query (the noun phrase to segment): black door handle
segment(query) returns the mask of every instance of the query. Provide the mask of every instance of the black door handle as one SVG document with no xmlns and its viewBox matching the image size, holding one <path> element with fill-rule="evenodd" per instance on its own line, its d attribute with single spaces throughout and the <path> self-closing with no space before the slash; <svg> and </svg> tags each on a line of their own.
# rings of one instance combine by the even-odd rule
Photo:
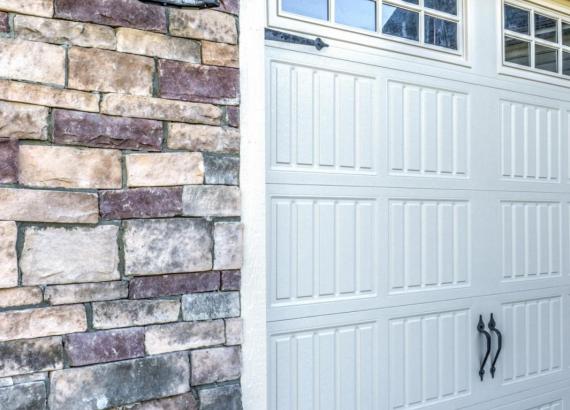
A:
<svg viewBox="0 0 570 410">
<path fill-rule="evenodd" d="M 487 345 L 486 353 L 482 361 L 480 366 L 479 375 L 482 382 L 485 374 L 485 366 L 489 357 L 491 349 L 491 337 L 490 333 L 485 330 L 485 324 L 481 314 L 479 320 L 477 327 L 479 333 L 484 335 L 486 339 Z"/>
<path fill-rule="evenodd" d="M 493 314 L 491 314 L 490 320 L 488 324 L 488 326 L 491 332 L 495 333 L 497 335 L 498 345 L 497 352 L 496 350 L 495 356 L 492 362 L 491 370 L 491 374 L 493 378 L 494 378 L 496 370 L 496 364 L 499 358 L 502 348 L 502 333 L 497 329 L 495 320 Z"/>
<path fill-rule="evenodd" d="M 311 39 L 271 29 L 265 28 L 265 39 L 268 40 L 297 44 L 311 46 L 315 47 L 318 51 L 330 46 L 321 39 L 322 38 Z"/>
</svg>

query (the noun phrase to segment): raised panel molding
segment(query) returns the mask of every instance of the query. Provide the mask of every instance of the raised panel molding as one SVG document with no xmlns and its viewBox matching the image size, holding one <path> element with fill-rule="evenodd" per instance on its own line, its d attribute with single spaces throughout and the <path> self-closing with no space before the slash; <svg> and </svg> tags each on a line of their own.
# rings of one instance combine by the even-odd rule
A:
<svg viewBox="0 0 570 410">
<path fill-rule="evenodd" d="M 501 128 L 502 178 L 516 180 L 524 180 L 538 182 L 558 182 L 560 169 L 560 149 L 561 137 L 560 110 L 551 108 L 522 103 L 507 101 L 500 101 L 501 115 Z"/>
<path fill-rule="evenodd" d="M 501 203 L 503 271 L 503 280 L 514 280 L 538 278 L 546 278 L 560 276 L 562 271 L 562 241 L 561 218 L 561 204 L 553 202 L 514 202 L 506 201 Z"/>
<path fill-rule="evenodd" d="M 469 162 L 469 98 L 467 94 L 415 85 L 389 81 L 388 88 L 389 153 L 389 166 L 392 174 L 464 177 L 468 176 Z"/>
<path fill-rule="evenodd" d="M 378 344 L 376 323 L 372 322 L 279 335 L 270 337 L 271 360 L 273 367 L 272 409 L 279 410 L 321 410 L 340 409 L 377 410 L 374 404 L 376 394 L 374 352 Z"/>
<path fill-rule="evenodd" d="M 378 138 L 374 119 L 378 112 L 375 95 L 376 79 L 353 74 L 275 61 L 271 63 L 271 86 L 272 110 L 271 131 L 272 167 L 282 169 L 323 172 L 344 173 L 376 173 L 374 153 Z"/>
<path fill-rule="evenodd" d="M 508 303 L 502 304 L 502 316 L 501 329 L 504 329 L 504 355 L 501 359 L 503 363 L 503 383 L 510 383 L 523 381 L 562 370 L 563 331 L 563 308 L 562 297 L 554 297 Z"/>
<path fill-rule="evenodd" d="M 371 199 L 299 198 L 280 197 L 271 199 L 272 217 L 272 272 L 274 293 L 273 297 L 274 303 L 288 303 L 350 298 L 361 296 L 372 296 L 376 289 L 376 279 L 374 273 L 374 262 L 377 248 L 375 230 L 376 222 L 376 203 Z"/>
<path fill-rule="evenodd" d="M 390 237 L 390 291 L 394 293 L 445 288 L 455 286 L 468 286 L 470 281 L 470 204 L 465 201 L 451 201 L 391 200 L 389 205 L 390 213 L 389 233 Z"/>
<path fill-rule="evenodd" d="M 471 335 L 470 320 L 471 314 L 469 310 L 460 310 L 394 319 L 389 321 L 390 393 L 390 409 L 400 409 L 432 404 L 469 394 L 471 389 Z"/>
</svg>

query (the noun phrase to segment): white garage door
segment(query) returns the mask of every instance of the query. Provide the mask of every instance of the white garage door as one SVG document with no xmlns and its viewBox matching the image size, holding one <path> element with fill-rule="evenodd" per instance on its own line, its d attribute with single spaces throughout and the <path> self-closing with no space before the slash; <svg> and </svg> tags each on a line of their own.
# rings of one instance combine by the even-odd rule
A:
<svg viewBox="0 0 570 410">
<path fill-rule="evenodd" d="M 269 408 L 276 410 L 309 409 L 445 409 L 570 410 L 570 338 L 568 322 L 570 289 L 570 169 L 569 155 L 570 81 L 570 18 L 560 6 L 542 7 L 546 2 L 483 0 L 269 0 L 269 27 L 300 35 L 267 42 L 267 129 L 268 232 Z M 319 36 L 330 46 L 318 51 L 310 41 Z"/>
</svg>

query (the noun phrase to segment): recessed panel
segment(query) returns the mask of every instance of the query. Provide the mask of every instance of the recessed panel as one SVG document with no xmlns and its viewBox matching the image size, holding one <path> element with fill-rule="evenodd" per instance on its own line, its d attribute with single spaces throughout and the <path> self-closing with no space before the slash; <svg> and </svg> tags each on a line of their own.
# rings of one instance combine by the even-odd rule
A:
<svg viewBox="0 0 570 410">
<path fill-rule="evenodd" d="M 390 200 L 390 289 L 392 293 L 440 289 L 444 288 L 469 285 L 470 271 L 470 207 L 469 202 L 447 201 Z"/>
<path fill-rule="evenodd" d="M 271 205 L 271 228 L 273 303 L 317 302 L 323 300 L 342 299 L 374 295 L 375 285 L 374 259 L 377 251 L 375 227 L 376 207 L 374 200 L 360 199 L 310 198 L 272 198 Z"/>
<path fill-rule="evenodd" d="M 560 119 L 560 111 L 556 109 L 528 104 L 508 101 L 500 101 L 502 128 L 501 132 L 502 168 L 502 177 L 513 180 L 541 182 L 555 182 L 559 181 L 561 128 Z"/>
<path fill-rule="evenodd" d="M 460 310 L 389 320 L 389 357 L 390 409 L 413 408 L 455 398 L 469 394 L 472 370 L 471 363 L 471 344 L 470 311 Z"/>
<path fill-rule="evenodd" d="M 459 177 L 466 177 L 468 172 L 469 130 L 468 95 L 439 89 L 394 82 L 389 82 L 389 119 L 390 169 L 393 174 Z"/>
<path fill-rule="evenodd" d="M 510 383 L 519 382 L 553 373 L 562 370 L 563 332 L 563 305 L 561 297 L 539 299 L 506 303 L 502 305 L 502 320 L 498 325 L 505 336 L 503 342 L 503 353 L 501 358 L 503 365 L 503 383 Z"/>
<path fill-rule="evenodd" d="M 562 222 L 561 207 L 560 203 L 538 202 L 502 202 L 501 206 L 503 257 L 503 280 L 513 280 L 547 278 L 560 276 L 562 272 Z"/>
<path fill-rule="evenodd" d="M 327 410 L 332 409 L 355 410 L 379 410 L 374 401 L 376 394 L 374 353 L 378 346 L 376 322 L 372 322 L 306 331 L 270 336 L 271 384 L 271 408 L 277 410 L 313 410 L 318 409 Z"/>
<path fill-rule="evenodd" d="M 331 71 L 309 66 L 302 66 L 279 62 L 272 62 L 271 67 L 272 128 L 271 132 L 272 168 L 306 172 L 359 173 L 372 173 L 376 170 L 374 151 L 379 136 L 376 131 L 374 119 L 378 112 L 375 101 L 375 79 L 366 77 Z"/>
</svg>

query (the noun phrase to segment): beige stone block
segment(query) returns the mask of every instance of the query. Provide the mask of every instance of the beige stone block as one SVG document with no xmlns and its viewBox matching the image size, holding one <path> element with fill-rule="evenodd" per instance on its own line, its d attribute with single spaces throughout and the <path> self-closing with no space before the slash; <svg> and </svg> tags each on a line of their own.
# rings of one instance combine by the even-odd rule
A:
<svg viewBox="0 0 570 410">
<path fill-rule="evenodd" d="M 87 331 L 86 311 L 83 305 L 68 305 L 70 306 L 53 307 L 4 312 L 0 313 L 0 341 L 23 339 L 29 339 L 50 336 L 62 335 L 72 333 Z"/>
<path fill-rule="evenodd" d="M 17 227 L 15 222 L 4 221 L 6 222 L 0 222 L 0 288 L 9 288 L 18 286 L 18 270 L 16 249 L 17 235 Z"/>
<path fill-rule="evenodd" d="M 122 188 L 121 152 L 117 150 L 103 149 L 89 149 L 66 147 L 30 145 L 21 145 L 19 151 L 19 184 L 37 187 L 50 187 L 94 189 L 109 189 Z"/>
<path fill-rule="evenodd" d="M 22 139 L 47 140 L 48 120 L 48 108 L 40 106 L 0 101 L 0 138 Z"/>
<path fill-rule="evenodd" d="M 177 322 L 180 311 L 180 302 L 177 300 L 126 300 L 124 301 L 99 302 L 93 303 L 93 326 L 97 329 L 104 329 L 119 328 L 135 326 L 141 326 L 158 323 Z"/>
<path fill-rule="evenodd" d="M 63 86 L 65 82 L 65 49 L 61 46 L 29 41 L 4 38 L 0 38 L 0 77 L 11 79 L 59 85 Z"/>
<path fill-rule="evenodd" d="M 98 301 L 104 301 L 120 299 L 125 299 L 128 295 L 128 282 L 117 281 L 115 282 L 76 284 L 48 286 L 45 291 L 45 300 L 52 305 L 71 304 Z"/>
<path fill-rule="evenodd" d="M 239 130 L 232 128 L 226 128 L 203 125 L 173 123 L 169 125 L 169 130 L 167 144 L 168 148 L 175 149 L 181 149 L 193 151 L 224 153 L 239 153 L 240 147 L 240 134 Z"/>
<path fill-rule="evenodd" d="M 152 94 L 154 63 L 153 59 L 149 58 L 111 51 L 94 49 L 89 49 L 74 47 L 69 50 L 69 88 L 90 91 L 115 92 L 143 96 L 148 96 Z"/>
<path fill-rule="evenodd" d="M 4 289 L 0 290 L 0 308 L 14 307 L 38 304 L 43 302 L 43 296 L 41 288 L 37 287 L 16 287 L 18 288 Z"/>
<path fill-rule="evenodd" d="M 214 321 L 188 322 L 171 324 L 150 326 L 145 329 L 145 349 L 147 353 L 151 355 L 213 346 L 225 343 L 224 326 L 223 320 L 216 320 Z"/>
<path fill-rule="evenodd" d="M 243 229 L 243 227 L 240 223 L 234 222 L 220 222 L 215 224 L 214 231 L 215 250 L 214 254 L 215 258 L 214 267 L 215 270 L 223 270 L 240 269 L 242 264 Z"/>
<path fill-rule="evenodd" d="M 102 225 L 97 227 L 55 228 L 30 227 L 25 230 L 24 241 L 20 263 L 20 268 L 22 272 L 22 281 L 24 285 L 59 284 L 112 281 L 119 279 L 120 275 L 118 270 L 119 256 L 117 240 L 118 236 L 118 227 L 113 225 Z"/>
<path fill-rule="evenodd" d="M 10 220 L 26 222 L 69 223 L 97 223 L 99 218 L 98 199 L 96 194 L 88 193 L 35 190 L 0 188 L 0 220 Z"/>
<path fill-rule="evenodd" d="M 14 19 L 14 30 L 18 38 L 49 43 L 74 45 L 84 47 L 94 47 L 104 49 L 116 49 L 116 39 L 114 30 L 110 27 L 86 23 L 42 18 L 29 16 L 17 15 Z"/>
<path fill-rule="evenodd" d="M 222 116 L 222 111 L 219 107 L 209 104 L 186 102 L 147 97 L 122 95 L 118 94 L 109 94 L 104 96 L 101 106 L 101 112 L 105 114 L 120 116 L 152 119 L 159 120 L 215 125 L 220 124 Z"/>
<path fill-rule="evenodd" d="M 201 153 L 161 153 L 157 154 L 133 154 L 126 156 L 126 161 L 127 183 L 129 187 L 147 187 L 170 186 L 190 185 L 203 183 L 204 175 L 204 167 L 203 158 Z"/>
<path fill-rule="evenodd" d="M 200 43 L 196 41 L 181 38 L 173 37 L 155 33 L 127 28 L 119 28 L 117 31 L 117 50 L 123 52 L 151 56 L 166 59 L 183 61 L 193 63 L 200 63 L 201 59 Z"/>
<path fill-rule="evenodd" d="M 237 43 L 238 35 L 236 20 L 232 15 L 211 10 L 172 9 L 170 13 L 170 33 L 175 36 L 214 41 L 217 42 L 235 44 Z"/>
<path fill-rule="evenodd" d="M 0 80 L 0 95 L 3 100 L 41 105 L 52 107 L 63 108 L 91 112 L 99 112 L 99 96 L 96 94 L 77 91 L 53 88 L 48 86 L 10 81 L 4 80 Z"/>
<path fill-rule="evenodd" d="M 202 62 L 207 65 L 224 66 L 236 68 L 239 68 L 239 50 L 237 46 L 221 43 L 206 41 L 202 41 Z"/>
<path fill-rule="evenodd" d="M 0 0 L 0 10 L 18 13 L 22 14 L 26 14 L 47 17 L 52 17 L 54 13 L 53 0 Z"/>
</svg>

